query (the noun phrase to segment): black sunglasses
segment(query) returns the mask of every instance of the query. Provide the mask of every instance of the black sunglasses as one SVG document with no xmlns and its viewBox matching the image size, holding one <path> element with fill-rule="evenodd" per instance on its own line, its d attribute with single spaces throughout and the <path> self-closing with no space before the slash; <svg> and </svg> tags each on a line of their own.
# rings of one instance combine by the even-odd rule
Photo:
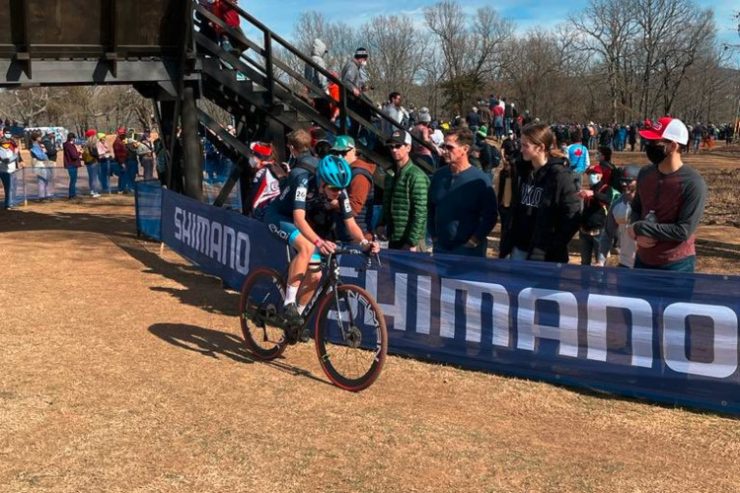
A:
<svg viewBox="0 0 740 493">
<path fill-rule="evenodd" d="M 331 155 L 338 156 L 345 156 L 348 154 L 349 150 L 339 151 L 341 150 L 331 150 L 330 153 Z"/>
<path fill-rule="evenodd" d="M 389 144 L 387 147 L 391 149 L 396 149 L 396 150 L 401 148 L 405 146 L 405 144 Z"/>
</svg>

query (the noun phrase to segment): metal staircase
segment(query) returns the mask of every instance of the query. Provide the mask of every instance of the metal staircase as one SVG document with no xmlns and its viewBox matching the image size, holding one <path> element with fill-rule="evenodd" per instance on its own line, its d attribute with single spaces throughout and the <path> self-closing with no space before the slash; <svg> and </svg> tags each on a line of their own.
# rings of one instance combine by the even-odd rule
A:
<svg viewBox="0 0 740 493">
<path fill-rule="evenodd" d="M 192 48 L 198 56 L 195 69 L 200 75 L 200 96 L 208 99 L 234 116 L 240 125 L 237 139 L 225 137 L 223 129 L 217 133 L 227 145 L 231 145 L 242 156 L 247 153 L 243 141 L 269 136 L 281 152 L 285 149 L 283 136 L 291 130 L 316 126 L 332 134 L 346 133 L 348 118 L 362 125 L 370 141 L 382 143 L 386 138 L 375 125 L 350 108 L 348 103 L 352 98 L 355 108 L 361 108 L 376 121 L 385 120 L 395 127 L 401 128 L 375 108 L 370 100 L 356 97 L 330 72 L 318 66 L 307 56 L 238 6 L 232 4 L 249 32 L 257 31 L 261 34 L 259 42 L 249 38 L 240 30 L 231 29 L 221 20 L 195 1 L 193 5 L 194 19 L 192 33 L 193 43 Z M 330 121 L 318 112 L 310 102 L 312 98 L 325 96 L 322 90 L 297 71 L 282 57 L 292 57 L 300 63 L 310 66 L 340 87 L 338 126 Z M 222 49 L 217 42 L 203 34 L 205 21 L 220 26 L 231 38 L 233 42 L 248 47 L 240 58 Z M 357 144 L 359 153 L 379 165 L 379 169 L 386 170 L 393 164 L 386 153 L 359 140 Z M 245 171 L 237 164 L 234 174 L 224 187 L 215 205 L 220 205 L 231 190 L 238 176 Z M 213 131 L 217 130 L 218 123 L 201 111 L 199 117 L 201 124 Z M 247 79 L 241 82 L 236 76 L 238 71 Z"/>
<path fill-rule="evenodd" d="M 0 88 L 19 89 L 39 86 L 130 84 L 151 101 L 168 153 L 168 182 L 172 188 L 199 200 L 202 192 L 203 165 L 198 134 L 203 129 L 236 164 L 234 176 L 228 181 L 215 204 L 220 205 L 243 173 L 250 140 L 269 138 L 280 152 L 285 152 L 284 137 L 291 130 L 316 126 L 332 134 L 346 133 L 349 121 L 362 125 L 368 137 L 366 142 L 383 142 L 385 138 L 373 123 L 361 115 L 369 115 L 375 122 L 385 120 L 392 126 L 398 126 L 376 109 L 368 99 L 355 97 L 332 73 L 315 65 L 310 58 L 230 0 L 246 32 L 258 34 L 249 37 L 240 29 L 232 29 L 195 0 L 10 0 L 0 12 Z M 303 65 L 308 65 L 339 87 L 337 125 L 329 120 L 312 106 L 313 99 L 326 96 L 321 89 L 303 76 Z M 205 98 L 230 114 L 236 123 L 237 136 L 233 137 L 197 102 Z M 227 33 L 233 43 L 247 48 L 239 57 L 224 50 L 207 33 L 209 24 L 217 25 Z M 392 164 L 384 147 L 371 147 L 358 140 L 358 150 L 368 159 L 378 164 L 381 173 Z M 242 73 L 246 80 L 238 80 L 236 73 Z M 85 29 L 69 28 L 84 25 Z"/>
</svg>

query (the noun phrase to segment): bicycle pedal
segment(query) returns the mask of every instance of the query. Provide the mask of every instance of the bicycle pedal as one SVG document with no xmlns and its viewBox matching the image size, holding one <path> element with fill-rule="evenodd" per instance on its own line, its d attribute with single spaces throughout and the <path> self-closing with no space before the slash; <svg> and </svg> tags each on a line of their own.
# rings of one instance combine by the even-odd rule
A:
<svg viewBox="0 0 740 493">
<path fill-rule="evenodd" d="M 288 345 L 293 345 L 297 344 L 300 340 L 300 327 L 292 327 L 288 325 L 284 326 L 285 339 Z"/>
</svg>

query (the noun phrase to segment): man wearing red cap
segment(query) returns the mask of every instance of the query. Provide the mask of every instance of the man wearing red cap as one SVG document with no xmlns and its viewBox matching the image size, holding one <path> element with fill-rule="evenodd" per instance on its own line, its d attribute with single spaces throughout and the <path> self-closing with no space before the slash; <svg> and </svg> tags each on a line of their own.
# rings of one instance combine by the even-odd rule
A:
<svg viewBox="0 0 740 493">
<path fill-rule="evenodd" d="M 638 243 L 634 268 L 643 268 L 690 272 L 694 272 L 696 259 L 695 238 L 696 230 L 703 214 L 707 190 L 706 184 L 699 173 L 681 161 L 681 146 L 686 146 L 689 139 L 688 129 L 680 120 L 664 116 L 639 133 L 646 141 L 646 154 L 652 164 L 643 168 L 638 175 L 636 195 L 632 203 L 631 224 L 628 228 L 628 233 Z"/>
</svg>

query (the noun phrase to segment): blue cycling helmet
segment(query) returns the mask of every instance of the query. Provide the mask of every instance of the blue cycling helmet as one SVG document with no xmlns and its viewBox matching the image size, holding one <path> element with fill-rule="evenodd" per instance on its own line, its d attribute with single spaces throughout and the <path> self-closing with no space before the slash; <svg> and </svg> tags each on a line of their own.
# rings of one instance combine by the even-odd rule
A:
<svg viewBox="0 0 740 493">
<path fill-rule="evenodd" d="M 351 168 L 345 159 L 339 156 L 328 155 L 321 159 L 318 165 L 317 172 L 319 179 L 331 187 L 342 189 L 346 189 L 349 185 L 351 181 Z"/>
</svg>

